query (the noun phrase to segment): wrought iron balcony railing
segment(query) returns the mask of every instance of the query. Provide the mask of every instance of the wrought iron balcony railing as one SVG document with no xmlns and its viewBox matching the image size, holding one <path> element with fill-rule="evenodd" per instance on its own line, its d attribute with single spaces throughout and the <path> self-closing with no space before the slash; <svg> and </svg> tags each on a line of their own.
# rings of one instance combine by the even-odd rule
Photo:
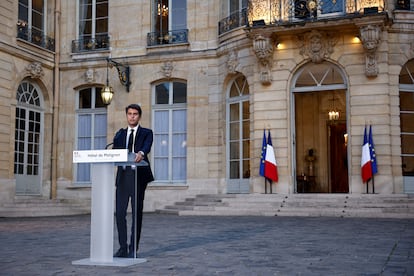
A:
<svg viewBox="0 0 414 276">
<path fill-rule="evenodd" d="M 234 29 L 242 26 L 246 26 L 248 23 L 247 13 L 247 9 L 243 9 L 242 11 L 233 13 L 229 16 L 219 21 L 218 25 L 218 29 L 219 35 L 227 32 Z"/>
<path fill-rule="evenodd" d="M 384 0 L 250 0 L 248 3 L 248 8 L 238 12 L 234 13 L 218 22 L 218 35 L 225 33 L 241 26 L 276 25 L 285 25 L 294 24 L 306 21 L 315 21 L 330 18 L 342 18 L 357 15 L 382 13 L 384 10 Z M 409 9 L 409 4 L 410 0 L 396 0 L 401 9 Z"/>
<path fill-rule="evenodd" d="M 257 20 L 261 20 L 267 25 L 285 25 L 288 23 L 294 23 L 303 21 L 324 19 L 329 18 L 335 18 L 348 17 L 354 15 L 372 14 L 384 12 L 384 0 L 270 0 L 266 1 L 258 0 L 249 1 L 248 13 L 249 25 L 253 25 Z"/>
<path fill-rule="evenodd" d="M 147 46 L 152 46 L 170 44 L 176 44 L 187 43 L 188 41 L 188 29 L 183 29 L 179 30 L 173 30 L 166 32 L 152 32 L 147 34 Z"/>
<path fill-rule="evenodd" d="M 31 29 L 25 24 L 18 23 L 17 28 L 17 38 L 21 39 L 41 47 L 43 48 L 54 52 L 55 50 L 55 40 L 52 38 L 48 36 L 44 35 L 42 31 Z"/>
<path fill-rule="evenodd" d="M 99 35 L 101 36 L 97 36 L 94 38 L 86 38 L 75 40 L 72 41 L 72 53 L 77 53 L 93 51 L 106 50 L 108 50 L 110 46 L 110 40 L 108 36 L 106 35 Z"/>
</svg>

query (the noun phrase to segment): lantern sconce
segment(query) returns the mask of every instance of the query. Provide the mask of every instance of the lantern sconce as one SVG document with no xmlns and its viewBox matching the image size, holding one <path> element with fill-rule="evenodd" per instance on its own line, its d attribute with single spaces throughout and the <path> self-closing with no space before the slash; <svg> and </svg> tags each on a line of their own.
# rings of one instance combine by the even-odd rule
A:
<svg viewBox="0 0 414 276">
<path fill-rule="evenodd" d="M 118 76 L 120 81 L 122 85 L 126 87 L 126 92 L 129 92 L 130 84 L 131 84 L 130 77 L 130 69 L 129 65 L 125 65 L 121 63 L 117 62 L 112 59 L 108 57 L 106 58 L 107 62 L 107 75 L 106 84 L 103 88 L 101 92 L 101 96 L 104 103 L 104 104 L 108 105 L 111 103 L 114 92 L 112 87 L 109 84 L 108 72 L 108 68 L 111 67 L 115 66 L 118 72 Z"/>
</svg>

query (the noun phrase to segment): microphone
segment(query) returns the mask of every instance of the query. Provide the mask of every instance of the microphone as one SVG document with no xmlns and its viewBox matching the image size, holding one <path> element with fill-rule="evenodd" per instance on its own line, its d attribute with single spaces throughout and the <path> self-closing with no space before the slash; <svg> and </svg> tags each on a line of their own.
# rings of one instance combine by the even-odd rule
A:
<svg viewBox="0 0 414 276">
<path fill-rule="evenodd" d="M 105 148 L 105 149 L 109 149 L 107 148 L 115 143 L 110 143 L 106 145 Z"/>
</svg>

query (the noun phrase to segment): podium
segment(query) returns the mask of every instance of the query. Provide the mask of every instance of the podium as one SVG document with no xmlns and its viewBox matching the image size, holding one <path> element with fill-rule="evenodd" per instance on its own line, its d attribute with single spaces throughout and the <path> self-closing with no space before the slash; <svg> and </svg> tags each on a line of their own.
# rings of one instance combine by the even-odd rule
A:
<svg viewBox="0 0 414 276">
<path fill-rule="evenodd" d="M 113 257 L 114 230 L 114 166 L 148 166 L 148 162 L 142 161 L 138 163 L 133 162 L 135 154 L 129 155 L 127 149 L 87 150 L 73 152 L 73 163 L 90 163 L 92 167 L 91 172 L 92 189 L 91 196 L 91 227 L 90 250 L 90 257 L 72 262 L 73 265 L 116 266 L 129 266 L 141 263 L 146 262 L 146 259 L 140 258 L 119 258 Z"/>
</svg>

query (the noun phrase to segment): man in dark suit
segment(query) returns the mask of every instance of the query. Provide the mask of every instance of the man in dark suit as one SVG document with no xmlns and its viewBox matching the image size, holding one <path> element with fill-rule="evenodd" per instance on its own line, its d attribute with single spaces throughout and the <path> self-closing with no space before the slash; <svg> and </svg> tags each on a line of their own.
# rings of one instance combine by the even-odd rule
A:
<svg viewBox="0 0 414 276">
<path fill-rule="evenodd" d="M 148 155 L 151 149 L 153 141 L 153 133 L 151 129 L 141 127 L 139 123 L 142 114 L 142 110 L 140 106 L 136 104 L 131 104 L 125 108 L 128 127 L 120 129 L 115 135 L 113 141 L 113 149 L 126 149 L 134 155 L 134 161 L 138 163 L 145 159 L 149 166 L 118 166 L 116 178 L 116 220 L 118 232 L 119 250 L 115 253 L 114 257 L 136 257 L 140 238 L 142 222 L 143 204 L 146 188 L 148 183 L 154 180 L 152 172 L 149 163 Z M 131 237 L 129 247 L 127 243 L 127 223 L 126 218 L 129 201 L 131 199 L 132 213 Z"/>
</svg>

